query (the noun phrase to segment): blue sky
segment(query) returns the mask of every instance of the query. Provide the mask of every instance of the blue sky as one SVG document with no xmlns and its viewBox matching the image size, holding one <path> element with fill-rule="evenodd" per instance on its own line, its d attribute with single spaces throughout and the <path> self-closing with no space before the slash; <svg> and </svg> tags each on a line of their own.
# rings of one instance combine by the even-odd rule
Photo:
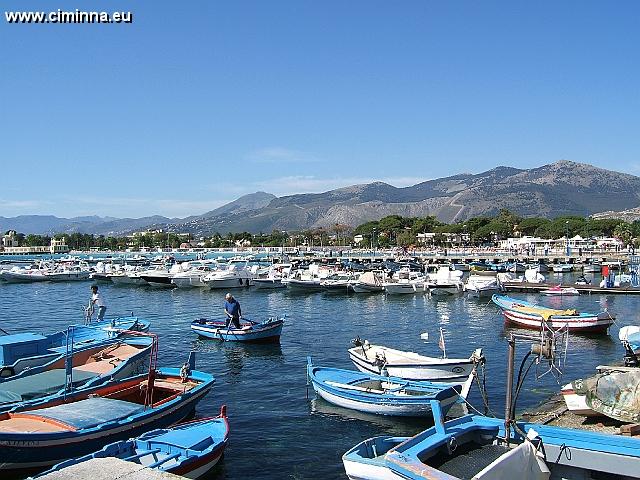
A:
<svg viewBox="0 0 640 480">
<path fill-rule="evenodd" d="M 132 25 L 11 25 L 2 20 L 0 27 L 0 127 L 1 151 L 0 215 L 40 214 L 133 217 L 157 214 L 173 217 L 201 213 L 258 189 L 279 195 L 323 191 L 341 186 L 378 180 L 401 186 L 464 172 L 478 173 L 502 164 L 526 169 L 566 159 L 640 175 L 640 65 L 638 61 L 640 4 L 634 1 L 605 2 L 599 1 L 402 1 L 204 1 L 176 2 L 133 0 L 3 0 L 4 10 L 131 10 L 135 18 Z"/>
</svg>

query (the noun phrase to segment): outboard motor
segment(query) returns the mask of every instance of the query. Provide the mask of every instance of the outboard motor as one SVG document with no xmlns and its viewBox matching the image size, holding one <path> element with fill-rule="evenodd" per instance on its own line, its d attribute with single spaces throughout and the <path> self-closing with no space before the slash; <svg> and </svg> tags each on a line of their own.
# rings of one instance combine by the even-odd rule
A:
<svg viewBox="0 0 640 480">
<path fill-rule="evenodd" d="M 628 342 L 624 341 L 623 345 L 625 349 L 625 354 L 623 358 L 625 367 L 636 367 L 640 366 L 640 361 Z"/>
</svg>

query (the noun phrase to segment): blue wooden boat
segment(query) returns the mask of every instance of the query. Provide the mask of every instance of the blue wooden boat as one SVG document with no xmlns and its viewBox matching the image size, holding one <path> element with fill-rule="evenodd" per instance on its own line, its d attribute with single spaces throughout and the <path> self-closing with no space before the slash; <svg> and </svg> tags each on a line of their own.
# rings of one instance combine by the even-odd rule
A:
<svg viewBox="0 0 640 480">
<path fill-rule="evenodd" d="M 105 458 L 112 457 L 131 462 L 161 471 L 193 479 L 203 476 L 217 464 L 223 454 L 228 441 L 229 426 L 226 414 L 226 407 L 223 406 L 219 417 L 200 419 L 180 424 L 172 428 L 152 430 L 136 438 L 112 443 L 91 454 L 62 462 L 33 478 L 39 478 L 50 473 L 58 471 L 70 466 L 96 458 Z"/>
<path fill-rule="evenodd" d="M 8 411 L 15 407 L 41 401 L 51 400 L 72 390 L 93 387 L 114 380 L 119 380 L 142 373 L 147 370 L 151 351 L 156 338 L 150 335 L 138 334 L 140 336 L 120 338 L 106 345 L 102 344 L 84 349 L 68 359 L 64 351 L 60 351 L 62 358 L 55 361 L 51 368 L 43 369 L 38 373 L 11 377 L 0 383 L 0 412 Z"/>
<path fill-rule="evenodd" d="M 146 332 L 149 328 L 149 322 L 135 317 L 124 317 L 116 319 L 109 320 L 88 325 L 75 325 L 66 330 L 47 335 L 32 333 L 22 333 L 0 336 L 0 383 L 10 378 L 31 375 L 55 368 L 61 368 L 71 343 L 72 347 L 71 353 L 75 354 L 112 344 L 120 338 L 130 336 L 129 332 Z"/>
<path fill-rule="evenodd" d="M 317 394 L 325 400 L 339 406 L 373 414 L 403 416 L 422 416 L 431 415 L 431 401 L 435 399 L 441 401 L 443 409 L 447 411 L 459 398 L 461 386 L 452 384 L 434 383 L 423 381 L 411 381 L 396 377 L 390 377 L 355 371 L 334 368 L 314 366 L 310 357 L 308 357 L 307 372 L 308 378 Z"/>
<path fill-rule="evenodd" d="M 195 320 L 191 325 L 191 329 L 199 335 L 203 337 L 227 341 L 262 343 L 278 342 L 280 338 L 284 322 L 284 318 L 277 318 L 271 317 L 267 320 L 262 322 L 256 322 L 244 319 L 241 322 L 241 328 L 235 328 L 232 326 L 226 326 L 225 321 L 201 319 Z"/>
<path fill-rule="evenodd" d="M 344 454 L 343 461 L 348 478 L 361 480 L 426 479 L 453 480 L 463 478 L 485 479 L 508 478 L 523 480 L 546 478 L 621 478 L 637 478 L 640 461 L 640 439 L 574 429 L 520 422 L 516 422 L 519 431 L 525 433 L 526 437 L 512 430 L 505 442 L 505 420 L 475 415 L 467 415 L 447 422 L 443 422 L 443 414 L 436 402 L 433 408 L 436 425 L 412 437 L 376 437 L 360 443 Z"/>
<path fill-rule="evenodd" d="M 214 377 L 206 373 L 190 370 L 185 366 L 181 369 L 162 368 L 158 370 L 152 369 L 148 375 L 140 375 L 101 386 L 70 393 L 65 397 L 59 397 L 33 405 L 18 407 L 9 412 L 0 414 L 0 470 L 23 472 L 30 469 L 40 469 L 54 465 L 74 455 L 82 456 L 98 450 L 108 443 L 137 436 L 154 429 L 165 428 L 182 420 L 193 412 L 197 403 L 208 393 L 214 382 Z"/>
</svg>

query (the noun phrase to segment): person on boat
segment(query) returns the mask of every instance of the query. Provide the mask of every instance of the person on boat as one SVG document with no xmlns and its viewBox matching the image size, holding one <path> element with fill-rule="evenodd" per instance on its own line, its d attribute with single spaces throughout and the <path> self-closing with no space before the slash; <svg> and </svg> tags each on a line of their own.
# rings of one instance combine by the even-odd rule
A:
<svg viewBox="0 0 640 480">
<path fill-rule="evenodd" d="M 97 320 L 100 321 L 104 319 L 105 313 L 107 309 L 104 300 L 102 296 L 98 291 L 98 285 L 92 285 L 91 288 L 92 292 L 92 296 L 90 302 L 90 307 L 98 307 L 98 313 Z"/>
<path fill-rule="evenodd" d="M 234 328 L 241 328 L 240 324 L 240 320 L 242 316 L 240 303 L 230 294 L 232 293 L 227 293 L 225 296 L 224 310 L 227 318 L 226 321 L 226 327 L 229 327 L 230 323 L 233 323 Z"/>
</svg>

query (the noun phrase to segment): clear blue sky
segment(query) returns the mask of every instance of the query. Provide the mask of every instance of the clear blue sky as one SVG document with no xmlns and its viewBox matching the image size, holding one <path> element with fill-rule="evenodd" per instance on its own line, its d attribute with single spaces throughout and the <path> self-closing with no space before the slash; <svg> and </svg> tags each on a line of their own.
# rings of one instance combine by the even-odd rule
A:
<svg viewBox="0 0 640 480">
<path fill-rule="evenodd" d="M 640 28 L 640 4 L 636 1 L 400 1 L 201 1 L 177 2 L 134 0 L 2 0 L 4 10 L 132 10 L 135 19 L 132 25 L 13 25 L 0 20 L 0 124 L 1 154 L 0 216 L 26 214 L 139 216 L 160 214 L 172 217 L 202 213 L 245 194 L 261 190 L 279 195 L 323 191 L 340 186 L 379 180 L 399 186 L 464 172 L 478 173 L 502 164 L 526 169 L 565 159 L 640 175 Z"/>
</svg>

